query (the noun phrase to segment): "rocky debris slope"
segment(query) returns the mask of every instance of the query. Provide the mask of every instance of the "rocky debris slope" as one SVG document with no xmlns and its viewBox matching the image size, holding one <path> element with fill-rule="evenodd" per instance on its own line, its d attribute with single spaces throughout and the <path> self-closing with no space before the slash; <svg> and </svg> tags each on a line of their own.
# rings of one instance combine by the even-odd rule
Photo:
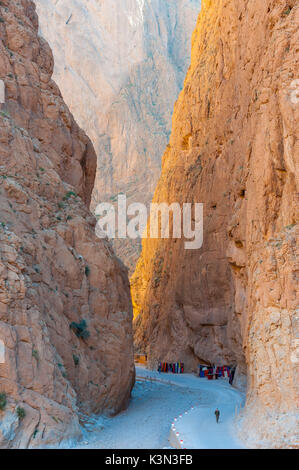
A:
<svg viewBox="0 0 299 470">
<path fill-rule="evenodd" d="M 66 101 L 79 124 L 91 138 L 98 156 L 98 168 L 93 195 L 92 209 L 100 202 L 113 202 L 119 193 L 125 192 L 130 202 L 150 203 L 161 170 L 161 156 L 169 138 L 173 105 L 182 87 L 185 75 L 190 62 L 190 39 L 200 7 L 200 0 L 112 0 L 82 2 L 77 0 L 35 0 L 40 20 L 41 33 L 49 43 L 53 51 L 55 62 L 54 76 Z M 130 268 L 134 267 L 140 250 L 138 241 L 115 241 L 116 252 Z"/>
<path fill-rule="evenodd" d="M 247 404 L 243 420 L 243 436 L 250 445 L 279 446 L 294 446 L 296 431 L 295 413 L 298 400 L 298 357 L 295 352 L 298 339 L 298 314 L 296 310 L 296 234 L 298 178 L 298 138 L 299 108 L 298 46 L 299 4 L 294 0 L 266 0 L 262 2 L 230 0 L 215 2 L 205 0 L 193 35 L 191 67 L 187 75 L 184 88 L 175 107 L 171 139 L 164 156 L 162 174 L 154 196 L 154 202 L 204 202 L 204 244 L 199 251 L 185 250 L 183 240 L 145 240 L 141 257 L 132 280 L 133 303 L 135 307 L 135 340 L 138 348 L 149 353 L 150 360 L 185 361 L 189 369 L 202 360 L 239 365 L 236 384 L 244 383 L 245 374 L 248 380 Z"/>
<path fill-rule="evenodd" d="M 94 231 L 95 221 L 83 201 L 89 204 L 96 171 L 96 155 L 90 141 L 74 120 L 63 100 L 58 88 L 51 78 L 53 69 L 53 56 L 47 43 L 37 35 L 38 22 L 34 4 L 29 0 L 2 0 L 0 4 L 0 78 L 5 84 L 6 101 L 0 110 L 0 338 L 5 347 L 5 362 L 0 364 L 0 447 L 20 448 L 55 445 L 62 441 L 80 437 L 78 411 L 114 414 L 126 407 L 134 380 L 131 316 L 132 318 L 127 272 L 115 257 L 109 244 L 96 238 Z"/>
</svg>

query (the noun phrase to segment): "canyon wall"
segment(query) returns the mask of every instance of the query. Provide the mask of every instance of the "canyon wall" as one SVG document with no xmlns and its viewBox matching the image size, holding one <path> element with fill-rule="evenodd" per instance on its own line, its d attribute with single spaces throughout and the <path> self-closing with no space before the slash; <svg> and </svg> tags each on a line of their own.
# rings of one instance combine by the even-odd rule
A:
<svg viewBox="0 0 299 470">
<path fill-rule="evenodd" d="M 35 0 L 40 20 L 40 31 L 52 48 L 55 60 L 54 77 L 60 88 L 63 96 L 79 124 L 93 141 L 98 158 L 98 168 L 92 202 L 92 210 L 100 202 L 114 202 L 119 193 L 126 193 L 129 202 L 149 203 L 160 174 L 161 166 L 161 156 L 168 141 L 171 128 L 171 119 L 174 103 L 183 85 L 183 81 L 190 62 L 190 40 L 200 7 L 200 0 L 91 0 L 84 2 L 77 0 Z M 116 252 L 132 271 L 140 251 L 140 241 L 129 240 L 114 241 Z"/>
<path fill-rule="evenodd" d="M 0 357 L 0 448 L 19 448 L 51 446 L 80 437 L 79 413 L 103 412 L 112 415 L 124 409 L 127 405 L 134 380 L 132 336 L 132 312 L 127 271 L 116 258 L 107 241 L 97 239 L 94 233 L 95 220 L 86 207 L 90 202 L 96 171 L 96 155 L 90 140 L 78 126 L 63 100 L 57 85 L 52 81 L 53 57 L 48 44 L 38 36 L 38 21 L 33 2 L 29 0 L 2 0 L 0 4 L 0 78 L 5 84 L 5 103 L 0 105 L 0 347 L 4 346 L 4 358 Z"/>
<path fill-rule="evenodd" d="M 184 88 L 175 106 L 172 133 L 163 159 L 162 172 L 154 197 L 154 202 L 204 202 L 204 240 L 201 250 L 185 250 L 184 240 L 144 239 L 141 257 L 131 282 L 135 312 L 135 342 L 138 349 L 149 354 L 149 361 L 153 364 L 158 360 L 185 361 L 187 368 L 192 370 L 201 361 L 237 365 L 236 386 L 244 386 L 247 379 L 247 402 L 240 423 L 242 437 L 249 446 L 284 447 L 298 445 L 296 423 L 298 396 L 298 313 L 296 307 L 297 267 L 296 263 L 298 170 L 299 74 L 299 4 L 294 0 L 250 0 L 243 2 L 236 0 L 204 0 L 192 41 L 192 57 Z"/>
</svg>

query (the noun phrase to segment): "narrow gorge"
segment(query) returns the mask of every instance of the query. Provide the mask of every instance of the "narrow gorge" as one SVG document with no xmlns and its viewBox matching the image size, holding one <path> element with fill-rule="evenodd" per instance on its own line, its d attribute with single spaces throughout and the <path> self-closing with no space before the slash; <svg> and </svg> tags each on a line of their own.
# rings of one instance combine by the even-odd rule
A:
<svg viewBox="0 0 299 470">
<path fill-rule="evenodd" d="M 0 449 L 63 448 L 129 449 L 139 448 L 212 448 L 298 448 L 298 361 L 298 253 L 299 3 L 294 0 L 0 0 Z M 177 229 L 174 212 L 168 221 L 173 237 L 142 238 L 110 239 L 97 237 L 95 208 L 101 201 L 115 205 L 120 194 L 139 204 L 173 205 L 203 203 L 203 243 L 199 249 L 186 249 L 186 239 L 173 236 Z M 213 371 L 213 383 L 198 377 L 199 366 L 230 366 L 235 372 L 233 382 Z M 173 416 L 188 419 L 189 442 L 178 439 Z M 174 375 L 165 375 L 158 363 L 172 363 Z M 215 406 L 222 408 L 219 427 L 214 415 Z M 134 365 L 134 355 L 145 362 L 146 366 Z"/>
</svg>

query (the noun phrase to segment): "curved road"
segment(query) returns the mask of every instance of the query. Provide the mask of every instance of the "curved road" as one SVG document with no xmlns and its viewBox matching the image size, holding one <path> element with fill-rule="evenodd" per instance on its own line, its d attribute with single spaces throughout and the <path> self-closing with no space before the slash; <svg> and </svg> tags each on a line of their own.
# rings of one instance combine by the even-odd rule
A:
<svg viewBox="0 0 299 470">
<path fill-rule="evenodd" d="M 241 448 L 242 444 L 234 437 L 233 424 L 236 406 L 240 407 L 244 399 L 244 395 L 231 387 L 223 380 L 209 382 L 205 379 L 200 379 L 190 374 L 175 375 L 171 374 L 162 374 L 137 367 L 137 378 L 129 408 L 124 412 L 113 418 L 96 417 L 90 418 L 85 422 L 83 429 L 83 440 L 76 448 L 111 449 L 154 449 L 169 448 L 168 440 L 171 424 L 176 417 L 183 413 L 183 417 L 176 422 L 176 428 L 184 438 L 184 448 Z M 220 422 L 216 426 L 214 411 L 217 406 L 221 412 Z M 185 411 L 190 410 L 192 406 L 196 406 L 191 412 L 184 416 Z"/>
</svg>

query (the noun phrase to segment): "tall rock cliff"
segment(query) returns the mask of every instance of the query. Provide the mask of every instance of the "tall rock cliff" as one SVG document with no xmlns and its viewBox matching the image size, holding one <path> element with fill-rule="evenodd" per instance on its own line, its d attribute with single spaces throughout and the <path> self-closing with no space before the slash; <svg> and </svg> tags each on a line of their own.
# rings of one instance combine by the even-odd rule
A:
<svg viewBox="0 0 299 470">
<path fill-rule="evenodd" d="M 129 202 L 150 203 L 161 170 L 161 156 L 169 138 L 173 105 L 181 89 L 190 61 L 190 39 L 200 7 L 200 0 L 90 0 L 86 2 L 75 0 L 35 0 L 40 20 L 41 33 L 53 50 L 55 61 L 54 77 L 62 91 L 63 96 L 79 124 L 91 138 L 98 156 L 98 168 L 93 195 L 92 209 L 97 203 L 113 201 L 120 192 L 127 194 Z M 123 240 L 114 244 L 118 254 L 130 268 L 134 267 L 140 250 L 140 241 Z"/>
<path fill-rule="evenodd" d="M 47 43 L 38 36 L 38 22 L 34 4 L 29 0 L 2 0 L 0 4 L 0 77 L 5 86 L 5 104 L 0 105 L 0 328 L 1 353 L 4 345 L 4 362 L 1 354 L 0 375 L 0 447 L 41 447 L 80 437 L 78 413 L 102 412 L 113 414 L 126 407 L 134 380 L 131 319 L 132 315 L 127 272 L 115 257 L 108 243 L 95 237 L 94 231 L 95 221 L 83 201 L 89 204 L 96 172 L 96 156 L 91 142 L 75 122 L 63 100 L 58 88 L 51 78 L 53 69 L 53 56 Z"/>
<path fill-rule="evenodd" d="M 299 122 L 299 60 L 298 45 L 299 6 L 296 0 L 241 1 L 237 0 L 205 0 L 193 35 L 191 64 L 183 90 L 175 107 L 172 133 L 163 160 L 162 174 L 154 196 L 154 202 L 204 202 L 204 242 L 200 251 L 185 250 L 183 240 L 144 240 L 142 254 L 132 281 L 133 303 L 135 307 L 135 340 L 138 348 L 149 353 L 150 360 L 183 360 L 190 369 L 203 360 L 215 363 L 228 363 L 238 365 L 236 384 L 242 384 L 247 375 L 247 400 L 242 423 L 242 436 L 251 445 L 294 446 L 296 441 L 296 415 L 298 399 L 298 358 L 295 353 L 298 337 L 298 314 L 296 310 L 296 219 L 299 145 L 296 134 Z"/>
</svg>

